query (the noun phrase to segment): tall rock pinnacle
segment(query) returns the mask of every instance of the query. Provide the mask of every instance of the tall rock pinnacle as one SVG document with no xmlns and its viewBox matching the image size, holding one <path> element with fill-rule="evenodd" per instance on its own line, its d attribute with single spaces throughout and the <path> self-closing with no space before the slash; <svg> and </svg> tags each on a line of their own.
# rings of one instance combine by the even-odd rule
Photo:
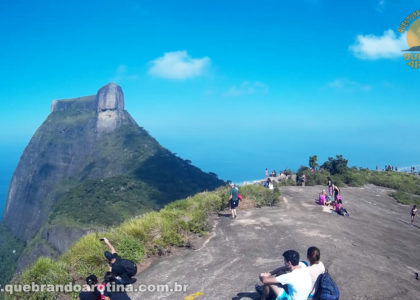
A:
<svg viewBox="0 0 420 300">
<path fill-rule="evenodd" d="M 120 122 L 124 108 L 124 96 L 121 87 L 114 83 L 110 83 L 100 88 L 96 96 L 97 106 L 97 111 L 98 113 L 96 127 L 99 133 L 104 132 L 109 132 L 114 130 Z"/>
</svg>

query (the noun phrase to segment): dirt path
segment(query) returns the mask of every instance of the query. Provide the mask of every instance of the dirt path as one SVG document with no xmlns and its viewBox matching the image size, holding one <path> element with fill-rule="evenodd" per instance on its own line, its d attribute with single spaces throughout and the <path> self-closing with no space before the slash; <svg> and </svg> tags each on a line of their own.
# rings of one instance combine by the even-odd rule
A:
<svg viewBox="0 0 420 300">
<path fill-rule="evenodd" d="M 160 259 L 149 268 L 138 276 L 138 284 L 168 284 L 173 288 L 175 283 L 188 285 L 186 292 L 141 292 L 131 293 L 132 299 L 184 299 L 188 295 L 194 294 L 198 300 L 211 299 L 257 299 L 257 295 L 254 291 L 254 284 L 258 282 L 257 274 L 263 271 L 268 271 L 282 264 L 282 253 L 288 249 L 296 249 L 304 257 L 308 247 L 314 245 L 321 249 L 321 259 L 327 267 L 340 288 L 341 295 L 340 299 L 420 299 L 420 281 L 414 280 L 414 272 L 420 272 L 420 220 L 417 218 L 417 226 L 409 226 L 409 207 L 397 204 L 393 199 L 387 196 L 389 190 L 373 186 L 368 186 L 361 188 L 342 188 L 344 206 L 352 213 L 349 218 L 334 214 L 313 203 L 322 187 L 317 187 L 283 187 L 282 192 L 282 200 L 278 207 L 239 211 L 239 217 L 235 220 L 225 217 L 219 217 L 211 234 L 199 250 L 188 250 L 179 255 Z"/>
</svg>

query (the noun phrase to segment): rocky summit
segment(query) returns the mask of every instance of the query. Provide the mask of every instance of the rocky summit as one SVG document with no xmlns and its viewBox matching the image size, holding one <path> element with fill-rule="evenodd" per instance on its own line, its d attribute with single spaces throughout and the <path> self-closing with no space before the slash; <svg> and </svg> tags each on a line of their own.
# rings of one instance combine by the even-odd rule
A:
<svg viewBox="0 0 420 300">
<path fill-rule="evenodd" d="M 73 242 L 89 230 L 98 230 L 104 226 L 118 224 L 130 217 L 161 207 L 171 201 L 205 190 L 211 190 L 224 183 L 212 173 L 206 173 L 191 164 L 189 160 L 181 159 L 162 146 L 142 128 L 138 125 L 124 108 L 124 95 L 120 86 L 110 83 L 99 89 L 96 95 L 62 100 L 54 100 L 51 105 L 51 113 L 35 133 L 23 153 L 11 180 L 2 222 L 6 229 L 19 240 L 26 242 L 26 247 L 17 262 L 20 269 L 41 255 L 56 256 L 66 250 Z M 7 243 L 3 242 L 1 248 Z"/>
</svg>

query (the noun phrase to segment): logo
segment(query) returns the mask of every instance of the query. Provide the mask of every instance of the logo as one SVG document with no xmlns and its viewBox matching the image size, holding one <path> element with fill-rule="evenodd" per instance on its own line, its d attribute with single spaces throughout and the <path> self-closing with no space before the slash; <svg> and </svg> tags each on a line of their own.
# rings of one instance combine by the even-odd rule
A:
<svg viewBox="0 0 420 300">
<path fill-rule="evenodd" d="M 193 300 L 200 296 L 204 295 L 204 293 L 200 292 L 196 292 L 196 293 L 186 296 L 185 296 L 184 300 Z"/>
<path fill-rule="evenodd" d="M 403 56 L 407 66 L 409 66 L 413 69 L 420 69 L 420 10 L 417 10 L 408 16 L 399 26 L 398 31 L 402 34 L 406 33 L 406 37 L 409 48 L 401 51 L 405 52 Z"/>
</svg>

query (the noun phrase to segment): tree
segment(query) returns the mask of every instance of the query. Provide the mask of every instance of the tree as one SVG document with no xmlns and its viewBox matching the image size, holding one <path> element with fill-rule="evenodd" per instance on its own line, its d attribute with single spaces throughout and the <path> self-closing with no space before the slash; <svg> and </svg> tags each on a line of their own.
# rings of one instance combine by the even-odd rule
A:
<svg viewBox="0 0 420 300">
<path fill-rule="evenodd" d="M 324 162 L 321 168 L 328 170 L 332 175 L 337 174 L 341 174 L 345 173 L 348 169 L 347 164 L 348 164 L 348 160 L 347 160 L 341 155 L 336 155 L 335 159 L 331 157 L 328 158 L 328 161 Z"/>
<path fill-rule="evenodd" d="M 317 155 L 312 155 L 314 156 L 310 156 L 309 159 L 309 167 L 313 169 L 315 169 L 320 165 L 317 162 Z"/>
</svg>

